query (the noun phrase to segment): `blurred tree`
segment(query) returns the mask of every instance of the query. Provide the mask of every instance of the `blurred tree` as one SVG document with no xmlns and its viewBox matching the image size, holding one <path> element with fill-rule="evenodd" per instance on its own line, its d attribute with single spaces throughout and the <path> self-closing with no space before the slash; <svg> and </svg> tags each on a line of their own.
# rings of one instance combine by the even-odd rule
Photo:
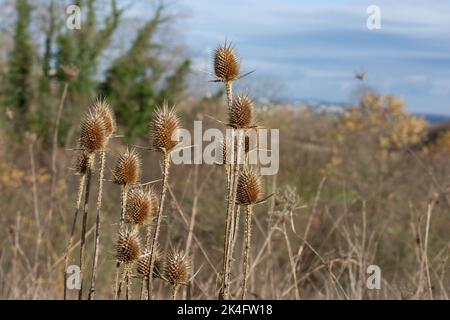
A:
<svg viewBox="0 0 450 320">
<path fill-rule="evenodd" d="M 26 126 L 26 118 L 30 105 L 32 95 L 31 78 L 33 54 L 29 30 L 31 14 L 32 9 L 27 0 L 16 0 L 16 8 L 17 16 L 14 29 L 13 43 L 13 49 L 9 56 L 9 64 L 7 76 L 6 91 L 6 103 L 7 107 L 11 108 L 16 116 L 16 124 L 20 127 Z"/>
<path fill-rule="evenodd" d="M 159 27 L 170 18 L 163 15 L 164 7 L 161 3 L 157 8 L 152 19 L 147 22 L 139 31 L 131 46 L 126 53 L 114 61 L 112 65 L 107 71 L 105 80 L 101 85 L 101 91 L 110 101 L 116 112 L 119 121 L 125 128 L 127 138 L 146 135 L 148 131 L 148 124 L 155 106 L 166 100 L 171 104 L 176 102 L 184 91 L 190 64 L 189 60 L 183 60 L 175 69 L 172 74 L 168 74 L 168 68 L 161 59 L 160 51 L 165 48 L 155 40 L 155 34 Z"/>
</svg>

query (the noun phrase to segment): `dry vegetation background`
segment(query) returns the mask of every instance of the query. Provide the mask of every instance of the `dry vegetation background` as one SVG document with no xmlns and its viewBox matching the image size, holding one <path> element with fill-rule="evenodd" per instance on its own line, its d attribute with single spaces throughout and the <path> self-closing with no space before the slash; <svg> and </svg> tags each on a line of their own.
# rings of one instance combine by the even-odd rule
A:
<svg viewBox="0 0 450 320">
<path fill-rule="evenodd" d="M 281 106 L 257 109 L 258 122 L 269 128 L 280 128 L 280 169 L 278 175 L 264 177 L 265 194 L 276 194 L 265 203 L 255 207 L 251 270 L 248 298 L 257 299 L 447 299 L 450 292 L 449 264 L 450 234 L 449 160 L 450 136 L 445 130 L 431 139 L 429 125 L 422 119 L 409 114 L 403 101 L 396 97 L 362 91 L 360 102 L 340 115 L 320 114 L 311 110 L 301 111 Z M 226 102 L 222 91 L 210 98 L 194 98 L 185 89 L 185 74 L 179 76 L 179 65 L 167 65 L 163 62 L 172 54 L 178 62 L 182 53 L 173 47 L 158 55 L 158 62 L 168 68 L 156 79 L 144 79 L 153 93 L 128 91 L 142 84 L 138 73 L 129 77 L 130 86 L 122 88 L 122 83 L 112 76 L 103 82 L 94 76 L 95 72 L 72 60 L 52 56 L 50 69 L 60 70 L 62 65 L 73 63 L 80 68 L 79 78 L 68 85 L 57 148 L 53 149 L 52 140 L 60 98 L 68 79 L 63 76 L 49 76 L 42 67 L 45 56 L 39 48 L 45 41 L 36 42 L 36 34 L 23 41 L 17 38 L 17 21 L 12 21 L 10 32 L 1 32 L 0 63 L 1 116 L 0 131 L 0 299 L 62 299 L 63 255 L 68 240 L 79 178 L 74 171 L 80 117 L 86 112 L 92 98 L 101 93 L 109 100 L 118 118 L 118 134 L 126 136 L 111 139 L 107 152 L 103 207 L 103 218 L 97 290 L 97 298 L 111 298 L 115 269 L 114 244 L 120 212 L 120 187 L 108 181 L 113 179 L 111 170 L 116 159 L 130 144 L 146 145 L 152 108 L 166 98 L 175 103 L 183 127 L 192 130 L 193 120 L 203 120 L 204 128 L 221 126 L 211 118 L 226 119 Z M 180 293 L 183 298 L 212 299 L 217 297 L 222 258 L 226 195 L 224 168 L 204 165 L 172 166 L 161 229 L 161 242 L 166 251 L 173 247 L 185 250 L 192 256 L 194 278 Z M 143 182 L 161 179 L 161 156 L 154 152 L 137 149 L 143 161 Z M 238 297 L 242 265 L 243 235 L 238 238 L 232 269 L 231 296 Z M 25 43 L 36 49 L 26 72 L 12 68 L 18 46 Z M 381 268 L 381 290 L 370 290 L 366 288 L 367 267 L 373 263 Z M 87 252 L 92 252 L 95 221 L 95 201 L 88 212 Z M 119 65 L 147 61 L 145 68 L 155 71 L 151 62 L 129 52 L 119 59 L 132 59 Z M 25 102 L 11 99 L 11 83 L 27 90 Z M 170 298 L 168 284 L 155 280 L 156 290 L 160 298 Z M 63 27 L 55 27 L 54 48 L 64 45 L 55 40 L 64 37 Z M 122 108 L 132 108 L 142 116 L 128 120 L 131 114 Z M 52 150 L 56 150 L 56 170 L 52 170 Z M 19 72 L 25 81 L 16 81 L 11 72 Z M 54 198 L 50 197 L 53 176 L 56 180 Z M 48 34 L 44 23 L 41 41 Z M 76 292 L 69 291 L 69 298 L 76 298 Z M 146 34 L 157 43 L 162 39 Z M 142 52 L 155 49 L 149 44 Z M 132 74 L 136 70 L 125 70 L 126 75 Z M 92 265 L 90 253 L 86 265 Z M 113 29 L 121 34 L 119 24 Z M 94 200 L 98 189 L 92 188 Z M 148 102 L 150 110 L 142 111 Z M 42 1 L 47 7 L 52 1 Z M 121 93 L 107 94 L 115 90 Z"/>
</svg>

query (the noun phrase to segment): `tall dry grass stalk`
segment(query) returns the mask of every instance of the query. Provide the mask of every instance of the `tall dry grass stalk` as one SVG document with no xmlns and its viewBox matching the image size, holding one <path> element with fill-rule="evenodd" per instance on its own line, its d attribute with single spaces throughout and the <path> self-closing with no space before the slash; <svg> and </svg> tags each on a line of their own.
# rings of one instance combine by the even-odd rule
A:
<svg viewBox="0 0 450 320">
<path fill-rule="evenodd" d="M 153 272 L 155 261 L 155 253 L 157 248 L 164 202 L 167 189 L 170 169 L 170 152 L 176 147 L 179 142 L 179 137 L 180 121 L 173 107 L 170 110 L 166 102 L 162 108 L 158 108 L 154 114 L 151 129 L 152 148 L 162 153 L 163 155 L 163 166 L 162 187 L 157 215 L 152 237 L 150 233 L 147 234 L 146 244 L 146 248 L 150 247 L 150 259 L 149 274 L 153 274 Z M 147 299 L 151 299 L 153 294 L 152 291 L 152 283 L 153 277 L 147 277 Z M 145 284 L 143 280 L 141 291 L 143 291 Z"/>
<path fill-rule="evenodd" d="M 97 271 L 100 239 L 101 217 L 101 211 L 103 191 L 104 172 L 106 163 L 106 150 L 100 150 L 100 167 L 98 179 L 98 191 L 96 209 L 96 222 L 95 237 L 93 259 L 93 263 L 91 279 L 91 283 L 88 295 L 88 300 L 93 300 L 95 297 L 95 287 L 97 275 Z M 104 99 L 98 98 L 94 106 L 94 112 L 104 119 L 103 120 L 105 127 L 105 132 L 107 136 L 107 143 L 116 129 L 116 124 L 113 112 L 109 104 Z"/>
</svg>

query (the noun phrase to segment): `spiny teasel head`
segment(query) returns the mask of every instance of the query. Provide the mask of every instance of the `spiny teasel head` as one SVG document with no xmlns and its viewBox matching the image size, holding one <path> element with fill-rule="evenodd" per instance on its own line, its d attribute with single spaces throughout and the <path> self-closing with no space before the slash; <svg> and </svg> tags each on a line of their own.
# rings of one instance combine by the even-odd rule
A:
<svg viewBox="0 0 450 320">
<path fill-rule="evenodd" d="M 224 44 L 220 44 L 216 49 L 214 55 L 214 70 L 217 81 L 226 82 L 234 81 L 239 79 L 240 73 L 240 64 L 234 48 L 230 43 L 225 42 Z"/>
<path fill-rule="evenodd" d="M 88 171 L 92 169 L 93 162 L 93 158 L 92 155 L 86 152 L 83 151 L 78 154 L 75 164 L 75 170 L 77 173 L 82 175 L 87 173 Z"/>
<path fill-rule="evenodd" d="M 130 231 L 126 230 L 127 231 L 120 232 L 116 244 L 116 258 L 119 262 L 126 263 L 131 263 L 137 261 L 140 255 L 141 249 L 141 245 L 138 233 L 134 231 Z"/>
<path fill-rule="evenodd" d="M 65 79 L 66 81 L 71 82 L 77 79 L 79 73 L 79 69 L 76 66 L 72 65 L 62 65 L 61 68 L 62 71 Z"/>
<path fill-rule="evenodd" d="M 233 101 L 231 107 L 228 111 L 229 115 L 229 125 L 234 128 L 241 128 L 245 129 L 247 128 L 254 127 L 254 107 L 252 99 L 248 95 L 240 94 L 233 98 Z"/>
<path fill-rule="evenodd" d="M 185 284 L 189 281 L 191 270 L 191 262 L 189 258 L 183 251 L 179 251 L 171 250 L 167 256 L 166 263 L 164 270 L 164 276 L 167 281 L 172 285 L 181 285 Z"/>
<path fill-rule="evenodd" d="M 107 141 L 107 136 L 106 132 L 104 119 L 99 115 L 93 112 L 89 112 L 82 121 L 81 125 L 81 129 L 79 142 L 81 149 L 82 149 L 89 153 L 93 153 L 104 149 L 106 145 Z"/>
<path fill-rule="evenodd" d="M 154 252 L 154 259 L 153 278 L 161 278 L 162 273 L 165 265 L 164 256 L 158 245 Z M 139 257 L 137 264 L 137 270 L 140 275 L 147 277 L 149 277 L 150 273 L 150 252 L 147 252 Z"/>
<path fill-rule="evenodd" d="M 169 108 L 166 102 L 165 102 L 162 107 L 158 107 L 154 113 L 152 122 L 151 127 L 151 132 L 152 146 L 157 150 L 164 152 L 168 152 L 172 150 L 179 142 L 179 136 L 180 122 L 178 117 L 175 112 L 174 108 Z"/>
<path fill-rule="evenodd" d="M 126 211 L 127 221 L 135 225 L 142 225 L 150 223 L 151 219 L 155 214 L 158 208 L 158 198 L 151 188 L 147 193 L 141 188 L 134 188 L 129 192 L 127 196 Z"/>
<path fill-rule="evenodd" d="M 243 170 L 239 175 L 237 189 L 237 202 L 244 205 L 249 205 L 256 204 L 261 198 L 263 191 L 263 186 L 261 178 L 255 171 L 251 170 Z"/>
<path fill-rule="evenodd" d="M 114 182 L 121 185 L 131 185 L 135 184 L 139 181 L 141 172 L 141 161 L 138 155 L 134 149 L 130 151 L 128 150 L 120 156 L 117 161 L 113 172 L 114 178 Z"/>
<path fill-rule="evenodd" d="M 93 106 L 93 112 L 103 118 L 106 134 L 109 137 L 115 132 L 116 128 L 116 123 L 115 119 L 114 114 L 111 107 L 107 101 L 103 98 L 97 98 Z"/>
</svg>

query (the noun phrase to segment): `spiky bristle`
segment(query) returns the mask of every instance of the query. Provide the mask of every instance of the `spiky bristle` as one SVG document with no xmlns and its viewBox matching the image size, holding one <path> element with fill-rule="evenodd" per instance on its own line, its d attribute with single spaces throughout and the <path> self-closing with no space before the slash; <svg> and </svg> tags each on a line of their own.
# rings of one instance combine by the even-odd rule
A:
<svg viewBox="0 0 450 320">
<path fill-rule="evenodd" d="M 254 126 L 254 107 L 252 99 L 247 95 L 240 94 L 234 97 L 232 105 L 228 112 L 229 114 L 229 126 L 236 128 L 249 128 Z"/>
<path fill-rule="evenodd" d="M 185 255 L 183 251 L 178 251 L 172 250 L 168 255 L 166 260 L 166 264 L 164 270 L 164 275 L 166 279 L 170 284 L 175 285 L 179 285 L 186 284 L 189 280 L 191 269 L 191 262 L 189 258 Z"/>
<path fill-rule="evenodd" d="M 114 182 L 121 185 L 131 185 L 135 184 L 139 181 L 141 172 L 141 161 L 138 155 L 134 150 L 130 150 L 132 151 L 127 150 L 126 152 L 119 157 L 117 161 L 113 172 L 114 178 Z"/>
<path fill-rule="evenodd" d="M 116 245 L 116 258 L 119 262 L 126 263 L 130 263 L 136 261 L 139 257 L 141 249 L 140 239 L 137 232 L 129 231 L 124 231 L 119 234 Z"/>
<path fill-rule="evenodd" d="M 77 157 L 75 165 L 75 171 L 79 174 L 86 174 L 92 167 L 92 157 L 86 152 L 81 152 Z"/>
<path fill-rule="evenodd" d="M 126 213 L 128 222 L 134 224 L 141 225 L 148 224 L 156 213 L 158 206 L 158 199 L 155 193 L 151 190 L 146 192 L 140 188 L 135 188 L 128 193 L 126 207 Z"/>
<path fill-rule="evenodd" d="M 227 82 L 233 81 L 238 79 L 240 75 L 240 64 L 236 54 L 233 46 L 229 43 L 220 44 L 216 49 L 214 56 L 214 69 L 215 75 L 218 81 Z"/>
<path fill-rule="evenodd" d="M 153 278 L 160 278 L 164 269 L 165 263 L 164 256 L 162 252 L 158 246 L 157 246 L 155 251 L 154 254 L 154 259 Z M 137 270 L 140 275 L 148 277 L 150 274 L 150 252 L 145 253 L 139 257 L 137 264 Z"/>
<path fill-rule="evenodd" d="M 178 116 L 177 116 L 173 107 L 169 109 L 167 103 L 164 103 L 162 108 L 160 107 L 157 108 L 154 114 L 152 123 L 151 128 L 151 136 L 153 148 L 160 151 L 167 152 L 171 151 L 179 142 L 179 136 L 180 122 Z"/>
<path fill-rule="evenodd" d="M 263 186 L 261 178 L 257 173 L 251 170 L 243 170 L 239 175 L 237 189 L 237 202 L 241 204 L 248 205 L 254 204 L 258 202 L 261 198 L 263 190 Z"/>
<path fill-rule="evenodd" d="M 93 106 L 93 109 L 94 113 L 98 114 L 103 119 L 105 126 L 105 130 L 108 137 L 109 137 L 115 132 L 116 128 L 116 123 L 115 119 L 114 114 L 111 107 L 108 102 L 104 99 L 98 97 Z"/>
<path fill-rule="evenodd" d="M 89 153 L 92 153 L 98 151 L 103 150 L 106 144 L 107 140 L 106 128 L 105 123 L 102 117 L 95 113 L 91 112 L 82 120 L 81 126 L 80 139 L 79 141 L 80 147 Z"/>
</svg>

